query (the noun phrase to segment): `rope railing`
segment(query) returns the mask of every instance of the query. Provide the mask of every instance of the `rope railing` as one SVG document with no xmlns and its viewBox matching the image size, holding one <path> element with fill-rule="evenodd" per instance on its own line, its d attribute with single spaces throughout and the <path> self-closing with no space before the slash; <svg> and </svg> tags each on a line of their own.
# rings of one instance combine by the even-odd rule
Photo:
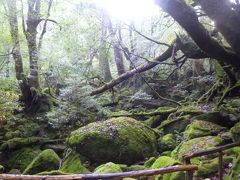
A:
<svg viewBox="0 0 240 180">
<path fill-rule="evenodd" d="M 18 175 L 4 174 L 0 174 L 0 180 L 86 180 L 107 179 L 116 179 L 131 178 L 135 178 L 143 176 L 146 176 L 150 178 L 148 179 L 153 179 L 152 176 L 156 175 L 169 173 L 183 171 L 194 171 L 198 169 L 196 165 L 178 165 L 176 166 L 171 166 L 163 168 L 157 169 L 148 170 L 144 170 L 125 172 L 120 173 L 104 174 L 84 174 L 64 175 L 43 175 L 45 176 L 37 175 Z"/>
</svg>

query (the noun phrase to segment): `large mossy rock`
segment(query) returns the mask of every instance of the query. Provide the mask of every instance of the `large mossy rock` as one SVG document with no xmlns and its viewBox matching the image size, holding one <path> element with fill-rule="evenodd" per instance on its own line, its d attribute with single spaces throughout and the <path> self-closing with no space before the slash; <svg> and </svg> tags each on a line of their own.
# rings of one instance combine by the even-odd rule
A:
<svg viewBox="0 0 240 180">
<path fill-rule="evenodd" d="M 77 130 L 72 132 L 70 136 L 66 141 L 71 147 L 75 148 L 78 153 L 90 159 L 91 162 L 104 163 L 112 161 L 118 163 L 122 163 L 131 164 L 140 160 L 142 160 L 155 154 L 157 147 L 157 136 L 156 132 L 142 123 L 135 120 L 131 118 L 123 117 L 118 118 L 114 118 L 101 122 L 90 123 L 89 125 L 82 127 Z"/>
<path fill-rule="evenodd" d="M 172 151 L 171 156 L 176 159 L 181 160 L 182 160 L 183 156 L 189 154 L 200 151 L 210 149 L 217 147 L 216 146 L 221 144 L 223 140 L 220 137 L 216 136 L 204 136 L 206 137 L 195 138 L 188 141 L 184 141 L 180 144 Z"/>
<path fill-rule="evenodd" d="M 187 115 L 183 116 L 182 116 L 176 119 L 169 119 L 164 121 L 160 124 L 161 125 L 157 127 L 157 129 L 161 130 L 165 133 L 164 134 L 174 133 L 172 132 L 177 132 L 179 133 L 184 131 L 189 123 L 191 122 L 191 116 Z"/>
<path fill-rule="evenodd" d="M 240 142 L 240 122 L 238 123 L 233 127 L 232 127 L 230 131 L 234 142 Z"/>
<path fill-rule="evenodd" d="M 111 162 L 101 165 L 94 170 L 95 175 L 96 174 L 100 174 L 113 173 L 122 172 L 122 170 L 120 166 L 120 165 L 112 163 L 113 162 Z"/>
<path fill-rule="evenodd" d="M 52 150 L 50 149 L 49 149 L 42 151 L 28 166 L 24 171 L 23 174 L 36 174 L 40 172 L 47 171 L 49 171 L 54 170 L 59 168 L 60 163 L 60 159 L 56 153 Z"/>
<path fill-rule="evenodd" d="M 81 161 L 80 156 L 79 154 L 75 153 L 71 153 L 63 162 L 63 163 L 60 169 L 62 172 L 66 173 L 81 174 L 90 173 L 90 171 L 85 168 Z"/>
<path fill-rule="evenodd" d="M 172 166 L 176 165 L 181 164 L 180 162 L 170 157 L 166 156 L 161 156 L 152 164 L 151 169 L 155 169 L 162 168 L 170 166 Z M 176 172 L 174 173 L 170 173 L 162 175 L 159 175 L 155 176 L 155 179 L 168 180 L 184 180 L 185 178 L 185 174 L 182 172 Z"/>
<path fill-rule="evenodd" d="M 9 159 L 7 163 L 7 166 L 11 169 L 19 169 L 22 173 L 27 167 L 33 160 L 37 155 L 41 153 L 41 151 L 40 149 L 36 147 L 37 148 L 31 148 L 27 147 L 19 150 L 16 150 L 8 154 Z"/>
<path fill-rule="evenodd" d="M 191 139 L 199 137 L 207 136 L 211 135 L 212 136 L 218 135 L 221 132 L 225 132 L 227 130 L 226 128 L 214 123 L 206 121 L 199 120 L 195 120 L 189 125 L 188 125 L 184 133 L 184 139 Z"/>
<path fill-rule="evenodd" d="M 158 141 L 159 151 L 161 152 L 165 151 L 172 150 L 177 146 L 177 143 L 173 134 L 168 134 L 164 135 L 165 136 L 159 138 Z"/>
<path fill-rule="evenodd" d="M 180 162 L 170 157 L 166 156 L 160 156 L 160 157 L 156 159 L 156 161 L 152 164 L 151 169 L 156 169 L 166 167 L 175 165 L 180 164 Z"/>
<path fill-rule="evenodd" d="M 217 124 L 224 127 L 231 128 L 236 122 L 236 120 L 231 120 L 231 115 L 230 117 L 228 113 L 221 112 L 221 109 L 219 113 L 219 111 L 210 112 L 206 113 L 193 117 L 192 121 L 193 120 L 200 120 L 215 123 L 213 124 Z"/>
</svg>

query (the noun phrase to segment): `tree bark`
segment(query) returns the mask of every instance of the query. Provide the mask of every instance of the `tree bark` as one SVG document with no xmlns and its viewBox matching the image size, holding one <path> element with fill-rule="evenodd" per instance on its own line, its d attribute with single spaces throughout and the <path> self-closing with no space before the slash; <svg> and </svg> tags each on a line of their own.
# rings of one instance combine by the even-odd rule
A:
<svg viewBox="0 0 240 180">
<path fill-rule="evenodd" d="M 26 38 L 27 40 L 29 56 L 30 64 L 30 73 L 29 82 L 30 86 L 35 88 L 38 89 L 40 85 L 39 84 L 39 72 L 38 68 L 39 52 L 38 50 L 36 37 L 37 35 L 37 27 L 40 22 L 41 22 L 40 17 L 41 0 L 28 0 L 28 17 L 26 22 L 27 26 L 27 30 L 25 33 Z"/>
<path fill-rule="evenodd" d="M 120 34 L 121 33 L 121 29 L 117 27 L 115 31 L 112 25 L 112 23 L 109 17 L 108 24 L 108 28 L 110 35 L 111 33 L 113 47 L 115 63 L 116 63 L 118 74 L 119 76 L 124 73 L 125 73 L 125 70 L 123 62 L 123 58 L 120 46 L 119 44 L 122 43 L 118 41 L 121 41 L 117 39 L 116 36 L 117 30 Z"/>
<path fill-rule="evenodd" d="M 192 38 L 199 47 L 212 58 L 216 59 L 219 61 L 225 62 L 228 64 L 230 64 L 235 67 L 240 67 L 240 58 L 237 54 L 230 50 L 228 50 L 220 45 L 219 43 L 210 36 L 210 34 L 205 28 L 199 21 L 197 16 L 195 12 L 191 7 L 186 4 L 184 0 L 155 0 L 160 7 L 161 7 L 175 19 L 187 32 Z"/>
<path fill-rule="evenodd" d="M 11 37 L 14 45 L 12 52 L 13 57 L 15 61 L 15 64 L 16 78 L 19 82 L 20 81 L 22 80 L 24 75 L 23 74 L 23 65 L 21 52 L 20 48 L 19 35 L 17 14 L 16 1 L 17 0 L 7 0 L 8 12 L 8 21 L 9 19 Z"/>
<path fill-rule="evenodd" d="M 214 21 L 217 28 L 223 35 L 226 39 L 233 49 L 238 55 L 240 58 L 240 48 L 239 44 L 240 40 L 240 15 L 232 7 L 232 3 L 228 0 L 199 0 L 198 2 L 207 15 Z"/>
<path fill-rule="evenodd" d="M 101 38 L 101 43 L 99 53 L 99 59 L 100 73 L 103 78 L 105 82 L 109 82 L 112 78 L 111 71 L 110 72 L 110 67 L 108 59 L 108 50 L 106 45 L 107 33 L 107 26 L 106 15 L 103 14 L 102 17 L 102 21 Z"/>
</svg>

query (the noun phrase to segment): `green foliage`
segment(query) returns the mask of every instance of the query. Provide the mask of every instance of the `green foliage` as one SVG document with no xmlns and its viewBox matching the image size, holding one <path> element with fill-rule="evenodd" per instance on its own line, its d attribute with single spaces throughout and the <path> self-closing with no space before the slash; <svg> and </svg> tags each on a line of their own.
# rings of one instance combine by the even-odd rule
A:
<svg viewBox="0 0 240 180">
<path fill-rule="evenodd" d="M 0 85 L 1 83 L 0 90 L 0 122 L 5 120 L 11 116 L 14 110 L 20 110 L 22 109 L 18 101 L 19 95 L 17 91 L 16 82 L 16 81 L 5 79 L 0 79 Z"/>
</svg>

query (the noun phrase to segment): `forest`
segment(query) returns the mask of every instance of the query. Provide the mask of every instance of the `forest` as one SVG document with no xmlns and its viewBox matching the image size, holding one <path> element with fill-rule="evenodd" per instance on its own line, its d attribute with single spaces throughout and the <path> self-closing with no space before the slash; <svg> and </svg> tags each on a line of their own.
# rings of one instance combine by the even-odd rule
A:
<svg viewBox="0 0 240 180">
<path fill-rule="evenodd" d="M 240 180 L 240 4 L 240 0 L 33 0 L 0 0 L 0 179 L 61 179 L 105 179 L 192 180 Z"/>
</svg>

